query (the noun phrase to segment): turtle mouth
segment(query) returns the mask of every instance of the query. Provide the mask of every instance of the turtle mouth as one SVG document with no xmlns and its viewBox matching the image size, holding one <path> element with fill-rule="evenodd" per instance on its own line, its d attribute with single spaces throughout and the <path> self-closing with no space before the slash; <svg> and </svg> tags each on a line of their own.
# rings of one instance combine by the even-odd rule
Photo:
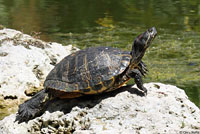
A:
<svg viewBox="0 0 200 134">
<path fill-rule="evenodd" d="M 145 45 L 146 43 L 146 47 L 144 48 L 148 48 L 150 45 L 152 41 L 153 41 L 157 34 L 157 31 L 155 27 L 151 27 L 153 28 L 148 29 L 146 32 L 147 39 Z"/>
<path fill-rule="evenodd" d="M 157 34 L 157 31 L 155 27 L 151 27 L 153 28 L 148 29 L 149 35 L 151 37 L 149 37 L 151 40 L 155 38 Z"/>
</svg>

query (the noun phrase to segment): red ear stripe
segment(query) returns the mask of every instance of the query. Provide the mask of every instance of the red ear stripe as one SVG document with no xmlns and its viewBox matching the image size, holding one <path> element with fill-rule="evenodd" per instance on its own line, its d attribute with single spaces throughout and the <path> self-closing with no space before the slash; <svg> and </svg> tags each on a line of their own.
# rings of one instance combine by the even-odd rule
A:
<svg viewBox="0 0 200 134">
<path fill-rule="evenodd" d="M 143 34 L 142 34 L 138 36 L 139 41 L 142 37 L 143 35 Z"/>
</svg>

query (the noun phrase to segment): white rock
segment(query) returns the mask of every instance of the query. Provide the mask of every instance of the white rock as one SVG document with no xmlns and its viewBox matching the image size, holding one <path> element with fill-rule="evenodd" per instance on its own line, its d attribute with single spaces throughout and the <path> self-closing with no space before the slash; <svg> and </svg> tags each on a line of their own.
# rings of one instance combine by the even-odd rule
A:
<svg viewBox="0 0 200 134">
<path fill-rule="evenodd" d="M 10 98 L 15 98 L 16 103 L 20 103 L 21 98 L 27 99 L 28 97 L 24 94 L 25 90 L 33 88 L 37 88 L 42 87 L 42 83 L 47 75 L 54 66 L 52 65 L 60 61 L 64 57 L 70 54 L 74 50 L 72 49 L 78 50 L 71 45 L 63 46 L 61 44 L 48 42 L 49 43 L 30 37 L 32 36 L 27 35 L 15 30 L 9 29 L 2 29 L 0 32 L 0 96 L 3 96 L 3 98 L 9 97 Z M 1 107 L 17 107 L 17 105 L 12 106 L 8 106 L 6 105 Z"/>
<path fill-rule="evenodd" d="M 4 30 L 0 30 L 0 53 L 7 53 L 7 55 L 5 56 L 0 56 L 0 86 L 1 84 L 0 90 L 0 94 L 4 96 L 19 96 L 24 95 L 24 91 L 31 86 L 35 87 L 39 87 L 41 83 L 41 80 L 44 80 L 46 76 L 53 67 L 54 66 L 50 64 L 52 59 L 55 59 L 57 63 L 58 62 L 64 57 L 70 54 L 73 48 L 71 45 L 67 46 L 62 46 L 61 44 L 55 43 L 47 43 L 37 39 L 32 38 L 31 36 L 27 35 L 15 30 L 9 29 L 2 29 Z M 42 77 L 41 75 L 39 80 L 37 76 L 33 70 L 35 69 L 33 68 L 39 69 L 37 70 L 41 71 Z M 40 45 L 45 47 L 45 49 L 33 46 L 32 47 L 32 43 L 38 42 L 42 44 Z M 23 44 L 19 44 L 23 42 L 24 43 L 28 43 L 29 49 L 25 48 Z"/>
<path fill-rule="evenodd" d="M 97 96 L 68 100 L 56 100 L 48 107 L 46 112 L 41 116 L 29 121 L 28 123 L 24 123 L 18 124 L 18 122 L 13 122 L 15 118 L 15 115 L 8 116 L 4 120 L 0 121 L 0 133 L 15 133 L 16 129 L 20 132 L 25 132 L 38 133 L 45 132 L 49 133 L 54 131 L 54 133 L 70 133 L 74 132 L 76 134 L 107 134 L 111 133 L 122 134 L 143 133 L 147 134 L 158 133 L 178 133 L 181 131 L 200 132 L 200 112 L 199 108 L 189 101 L 187 96 L 183 90 L 171 85 L 167 85 L 159 83 L 151 83 L 143 85 L 148 89 L 148 94 L 146 97 L 137 95 L 135 91 L 137 91 L 136 87 L 128 90 L 124 88 L 108 93 Z"/>
</svg>

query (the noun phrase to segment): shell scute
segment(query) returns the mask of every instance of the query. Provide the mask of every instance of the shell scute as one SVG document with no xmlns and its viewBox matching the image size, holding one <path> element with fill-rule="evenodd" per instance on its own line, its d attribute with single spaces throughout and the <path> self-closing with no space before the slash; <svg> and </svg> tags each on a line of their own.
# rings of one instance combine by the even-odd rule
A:
<svg viewBox="0 0 200 134">
<path fill-rule="evenodd" d="M 56 65 L 54 69 L 50 72 L 45 81 L 44 86 L 47 88 L 59 90 L 67 92 L 75 92 L 73 91 L 80 92 L 91 94 L 101 92 L 105 90 L 114 84 L 115 81 L 113 79 L 125 71 L 125 69 L 129 66 L 131 58 L 130 52 L 125 51 L 121 51 L 120 49 L 108 47 L 98 47 L 94 48 L 90 48 L 83 50 L 81 50 L 64 58 L 61 62 Z"/>
</svg>

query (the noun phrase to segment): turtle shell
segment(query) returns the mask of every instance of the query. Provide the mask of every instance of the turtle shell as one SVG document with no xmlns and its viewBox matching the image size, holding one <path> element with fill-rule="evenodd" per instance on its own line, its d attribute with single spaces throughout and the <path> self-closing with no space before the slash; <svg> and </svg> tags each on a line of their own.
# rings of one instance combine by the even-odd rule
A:
<svg viewBox="0 0 200 134">
<path fill-rule="evenodd" d="M 116 79 L 119 75 L 123 73 L 129 65 L 131 58 L 130 52 L 120 50 L 120 49 L 109 47 L 94 47 L 92 48 L 88 48 L 77 52 L 65 57 L 64 59 L 60 61 L 48 75 L 44 83 L 44 87 L 48 89 L 54 89 L 59 91 L 70 92 L 75 92 L 87 94 L 93 94 L 102 92 L 106 90 L 112 86 L 116 83 Z"/>
</svg>

